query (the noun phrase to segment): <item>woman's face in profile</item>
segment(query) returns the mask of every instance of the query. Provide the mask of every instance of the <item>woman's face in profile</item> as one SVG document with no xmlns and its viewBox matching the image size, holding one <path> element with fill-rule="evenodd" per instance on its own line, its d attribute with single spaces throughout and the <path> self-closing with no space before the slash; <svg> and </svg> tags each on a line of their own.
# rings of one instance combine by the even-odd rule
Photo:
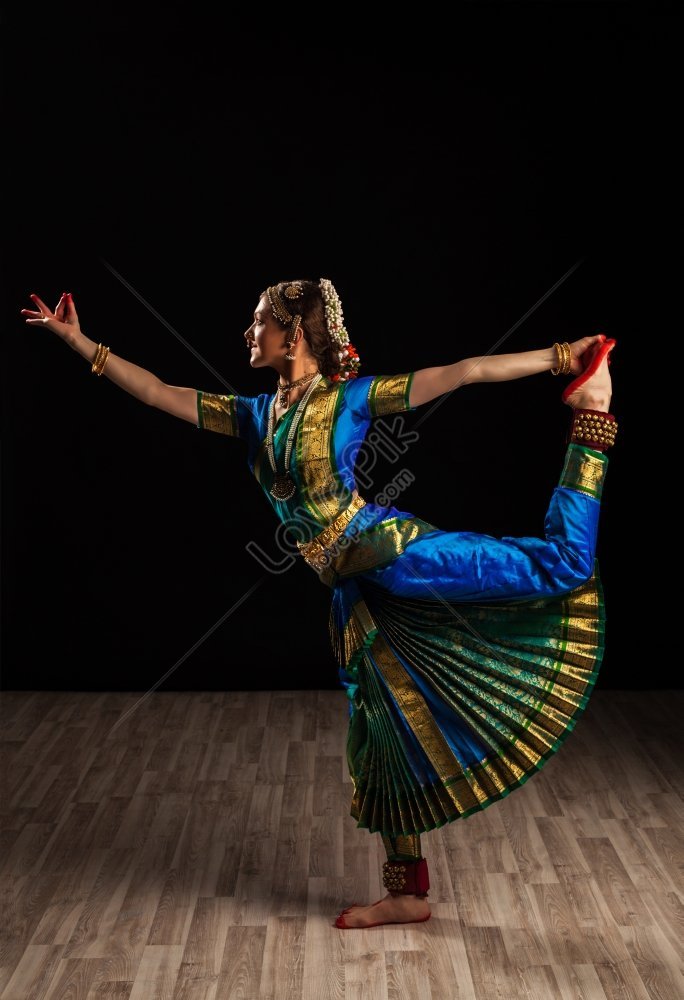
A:
<svg viewBox="0 0 684 1000">
<path fill-rule="evenodd" d="M 284 354 L 286 350 L 286 334 L 273 317 L 267 295 L 263 294 L 260 299 L 254 312 L 254 320 L 244 335 L 250 354 L 250 363 L 252 367 L 262 367 L 270 365 Z"/>
</svg>

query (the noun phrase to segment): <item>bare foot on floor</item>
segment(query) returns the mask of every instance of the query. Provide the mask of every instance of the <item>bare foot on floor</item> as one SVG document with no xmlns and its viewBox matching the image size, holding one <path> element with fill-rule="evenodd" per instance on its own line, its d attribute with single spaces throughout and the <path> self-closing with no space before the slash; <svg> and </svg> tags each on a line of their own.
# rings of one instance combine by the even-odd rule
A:
<svg viewBox="0 0 684 1000">
<path fill-rule="evenodd" d="M 355 905 L 340 914 L 336 921 L 336 926 L 345 928 L 362 927 L 380 923 L 406 923 L 426 920 L 431 913 L 427 899 L 413 895 L 388 893 L 384 898 L 371 905 Z"/>
<path fill-rule="evenodd" d="M 608 362 L 609 350 L 606 354 L 594 373 L 576 390 L 565 398 L 565 402 L 573 408 L 591 409 L 603 412 L 609 412 L 612 393 L 612 382 Z"/>
</svg>

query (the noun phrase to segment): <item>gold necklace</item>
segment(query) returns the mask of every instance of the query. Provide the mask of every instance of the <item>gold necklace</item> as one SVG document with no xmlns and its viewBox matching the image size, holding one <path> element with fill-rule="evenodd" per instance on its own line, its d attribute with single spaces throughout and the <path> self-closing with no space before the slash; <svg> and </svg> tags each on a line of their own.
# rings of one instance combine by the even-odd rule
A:
<svg viewBox="0 0 684 1000">
<path fill-rule="evenodd" d="M 297 426 L 307 401 L 313 390 L 323 376 L 320 372 L 314 372 L 313 379 L 300 401 L 296 412 L 291 422 L 287 438 L 284 463 L 284 473 L 278 474 L 275 458 L 274 441 L 274 428 L 275 394 L 270 404 L 267 434 L 267 451 L 274 478 L 273 484 L 269 492 L 276 500 L 288 500 L 295 494 L 295 484 L 289 473 L 290 456 Z"/>
<path fill-rule="evenodd" d="M 282 384 L 278 381 L 277 386 L 277 390 L 279 394 L 279 404 L 284 407 L 289 408 L 289 393 L 291 389 L 300 385 L 304 384 L 312 379 L 319 372 L 315 370 L 306 374 L 293 382 Z"/>
</svg>

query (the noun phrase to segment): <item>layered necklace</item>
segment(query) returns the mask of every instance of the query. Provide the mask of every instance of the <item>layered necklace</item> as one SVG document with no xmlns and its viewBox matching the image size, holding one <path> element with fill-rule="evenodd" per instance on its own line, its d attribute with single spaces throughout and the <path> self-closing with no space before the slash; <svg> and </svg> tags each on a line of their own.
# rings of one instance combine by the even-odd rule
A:
<svg viewBox="0 0 684 1000">
<path fill-rule="evenodd" d="M 289 428 L 286 444 L 283 473 L 278 473 L 275 459 L 274 438 L 275 410 L 275 394 L 272 400 L 269 411 L 267 438 L 267 451 L 274 478 L 270 493 L 276 500 L 288 500 L 295 494 L 295 484 L 289 472 L 291 452 L 299 421 L 307 401 L 312 392 L 323 376 L 321 372 L 313 372 L 283 387 L 289 389 L 310 380 L 310 384 L 300 401 Z M 278 389 L 282 389 L 279 383 Z"/>
<path fill-rule="evenodd" d="M 284 407 L 289 408 L 289 394 L 290 390 L 311 380 L 318 372 L 314 370 L 313 372 L 309 372 L 300 378 L 290 383 L 277 383 L 277 390 L 279 394 L 279 404 Z"/>
</svg>

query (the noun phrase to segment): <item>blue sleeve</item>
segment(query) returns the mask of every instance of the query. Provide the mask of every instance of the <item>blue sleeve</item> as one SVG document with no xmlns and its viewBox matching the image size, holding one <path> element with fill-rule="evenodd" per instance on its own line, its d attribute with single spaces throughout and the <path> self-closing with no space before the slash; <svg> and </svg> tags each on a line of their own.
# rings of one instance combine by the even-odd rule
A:
<svg viewBox="0 0 684 1000">
<path fill-rule="evenodd" d="M 417 409 L 410 406 L 409 399 L 410 388 L 414 373 L 410 372 L 404 374 L 385 376 L 367 376 L 350 380 L 346 385 L 345 399 L 351 410 L 359 417 L 363 419 L 399 412 Z"/>
<path fill-rule="evenodd" d="M 210 430 L 227 435 L 246 439 L 256 419 L 259 397 L 240 396 L 232 394 L 221 394 L 209 393 L 197 390 L 197 398 L 198 428 Z"/>
</svg>

